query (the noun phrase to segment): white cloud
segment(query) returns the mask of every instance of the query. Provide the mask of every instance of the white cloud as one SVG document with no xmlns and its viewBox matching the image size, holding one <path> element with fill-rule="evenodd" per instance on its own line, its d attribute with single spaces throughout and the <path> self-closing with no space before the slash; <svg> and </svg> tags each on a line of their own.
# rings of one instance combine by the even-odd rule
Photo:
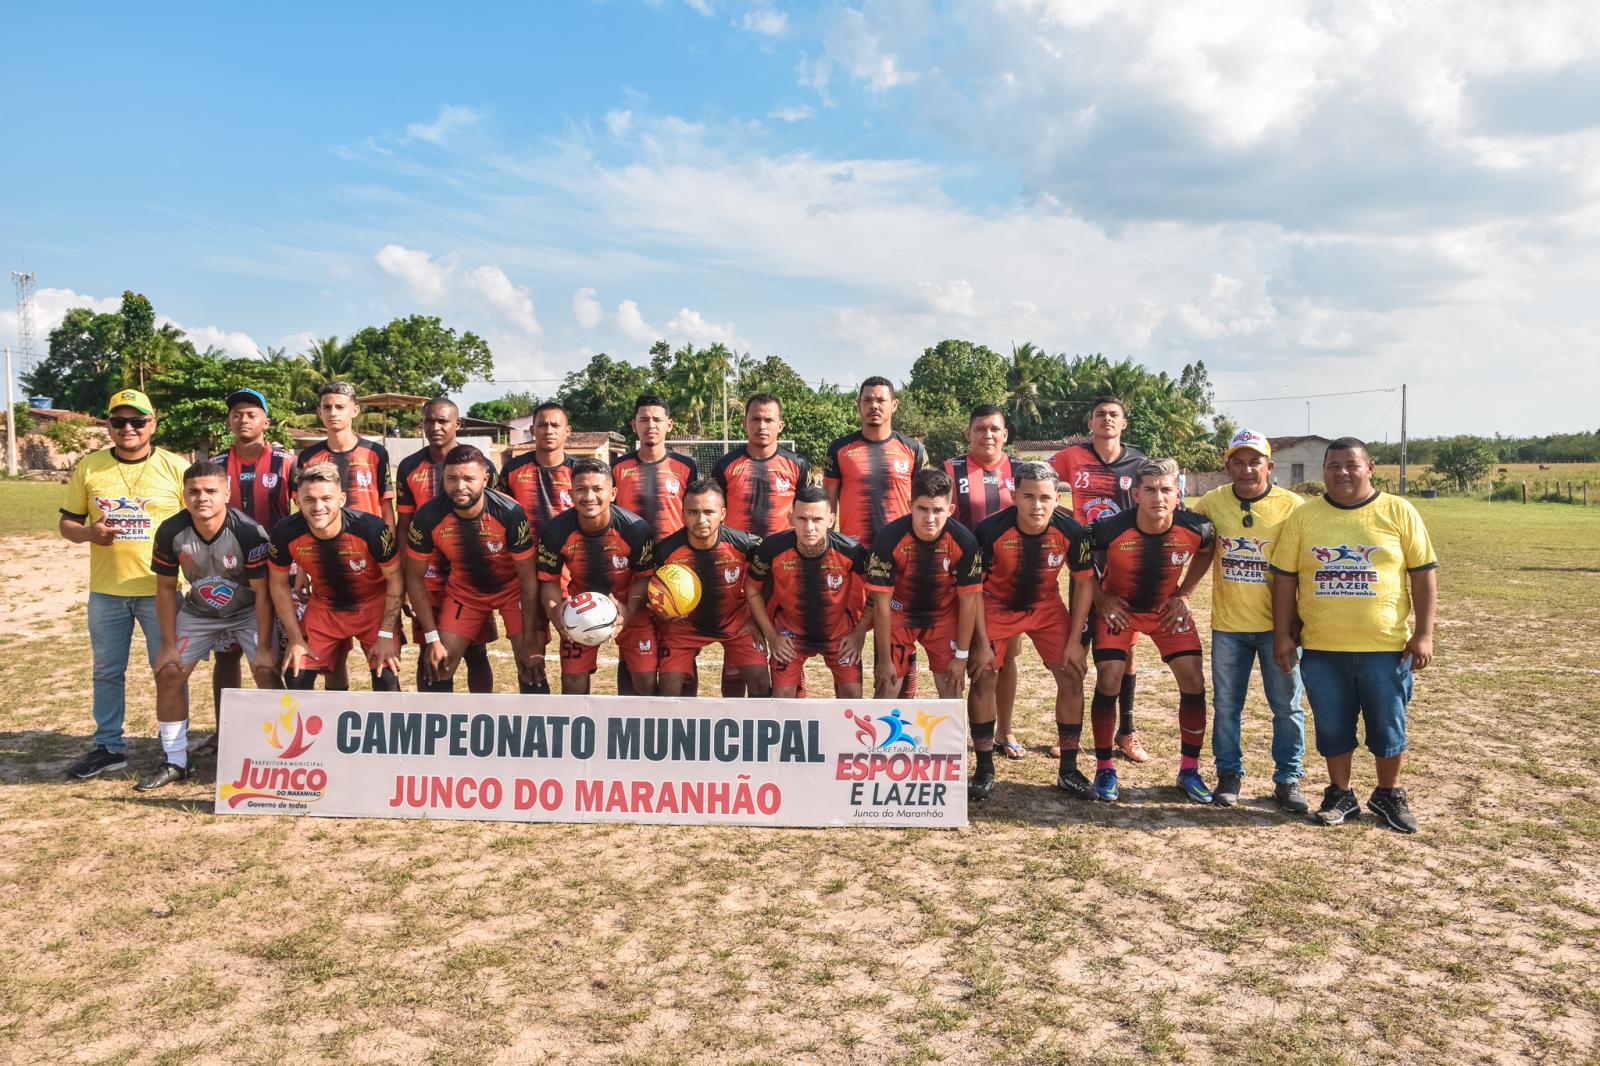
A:
<svg viewBox="0 0 1600 1066">
<path fill-rule="evenodd" d="M 791 123 L 802 121 L 813 117 L 815 112 L 810 106 L 804 105 L 788 106 L 774 109 L 768 113 L 768 117 Z"/>
<path fill-rule="evenodd" d="M 703 16 L 710 16 L 713 12 L 712 8 L 708 0 L 685 0 L 686 5 Z"/>
<path fill-rule="evenodd" d="M 604 121 L 613 138 L 621 138 L 628 132 L 632 121 L 632 113 L 628 110 L 613 109 L 605 113 Z"/>
<path fill-rule="evenodd" d="M 413 123 L 406 126 L 404 141 L 420 140 L 436 145 L 442 145 L 457 131 L 478 125 L 485 119 L 484 113 L 473 107 L 460 105 L 443 105 L 434 120 L 427 123 Z"/>
<path fill-rule="evenodd" d="M 196 327 L 185 327 L 162 316 L 157 317 L 158 322 L 171 324 L 182 331 L 198 350 L 203 351 L 209 348 L 216 348 L 235 358 L 251 358 L 260 355 L 263 351 L 249 335 L 241 331 L 228 331 L 212 325 Z"/>
<path fill-rule="evenodd" d="M 574 319 L 585 329 L 595 329 L 604 321 L 604 311 L 596 297 L 596 289 L 592 287 L 578 289 L 573 295 L 571 305 Z"/>
<path fill-rule="evenodd" d="M 697 345 L 706 345 L 721 343 L 732 345 L 737 342 L 733 325 L 708 322 L 699 311 L 682 307 L 668 324 L 666 330 L 669 335 L 681 338 Z"/>
<path fill-rule="evenodd" d="M 391 243 L 380 249 L 374 257 L 377 264 L 385 273 L 402 281 L 418 299 L 429 301 L 437 300 L 444 292 L 448 270 L 444 265 L 434 262 L 428 252 L 410 249 Z"/>
<path fill-rule="evenodd" d="M 785 13 L 764 7 L 759 7 L 746 12 L 742 17 L 741 24 L 744 30 L 763 36 L 774 37 L 783 35 L 788 30 L 788 21 Z"/>
<path fill-rule="evenodd" d="M 534 311 L 533 303 L 526 289 L 514 285 L 500 268 L 486 265 L 474 269 L 466 278 L 467 287 L 476 293 L 485 305 L 496 311 L 507 321 L 528 335 L 537 335 L 541 330 Z"/>
<path fill-rule="evenodd" d="M 878 31 L 861 9 L 845 8 L 835 18 L 826 38 L 827 54 L 843 65 L 857 81 L 865 83 L 870 89 L 880 92 L 915 82 L 919 76 L 916 72 L 904 70 L 895 54 L 885 49 Z M 826 84 L 826 70 L 821 80 Z"/>
<path fill-rule="evenodd" d="M 662 332 L 645 322 L 637 303 L 630 299 L 625 299 L 619 304 L 614 316 L 614 321 L 619 331 L 632 340 L 643 343 L 652 342 L 662 337 Z"/>
<path fill-rule="evenodd" d="M 36 288 L 34 297 L 33 334 L 36 360 L 42 361 L 48 354 L 48 334 L 60 325 L 68 310 L 84 306 L 98 313 L 116 312 L 121 306 L 121 297 L 96 298 L 65 288 Z M 0 310 L 0 338 L 17 353 L 18 339 L 17 335 L 18 317 L 15 307 L 7 291 L 6 307 Z"/>
<path fill-rule="evenodd" d="M 518 335 L 535 336 L 541 331 L 531 297 L 526 289 L 515 285 L 500 267 L 492 265 L 483 265 L 464 271 L 456 257 L 435 258 L 426 251 L 388 243 L 375 254 L 374 261 L 384 273 L 402 282 L 411 297 L 426 306 L 434 308 L 468 307 L 488 312 L 500 323 L 510 326 Z"/>
</svg>

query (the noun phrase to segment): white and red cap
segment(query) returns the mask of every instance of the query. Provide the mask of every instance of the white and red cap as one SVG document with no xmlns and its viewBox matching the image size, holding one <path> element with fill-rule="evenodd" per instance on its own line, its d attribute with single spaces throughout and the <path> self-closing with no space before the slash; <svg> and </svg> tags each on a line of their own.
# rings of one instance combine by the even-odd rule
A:
<svg viewBox="0 0 1600 1066">
<path fill-rule="evenodd" d="M 1231 457 L 1237 450 L 1248 449 L 1256 451 L 1264 457 L 1270 458 L 1272 453 L 1270 442 L 1266 436 L 1256 431 L 1248 429 L 1240 429 L 1230 439 L 1224 458 Z"/>
</svg>

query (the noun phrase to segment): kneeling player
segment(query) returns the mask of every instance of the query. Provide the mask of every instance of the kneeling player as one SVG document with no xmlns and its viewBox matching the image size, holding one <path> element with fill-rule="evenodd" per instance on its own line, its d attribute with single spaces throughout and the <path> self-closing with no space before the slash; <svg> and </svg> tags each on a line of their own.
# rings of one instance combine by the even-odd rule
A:
<svg viewBox="0 0 1600 1066">
<path fill-rule="evenodd" d="M 190 465 L 184 476 L 184 510 L 165 520 L 155 532 L 151 566 L 157 582 L 156 607 L 162 642 L 154 662 L 158 727 L 165 758 L 163 765 L 137 782 L 138 790 L 150 790 L 189 779 L 187 748 L 188 705 L 185 684 L 197 664 L 215 652 L 236 646 L 255 659 L 257 686 L 275 688 L 276 676 L 271 604 L 267 591 L 267 540 L 265 532 L 242 511 L 229 506 L 228 469 L 210 461 Z M 190 587 L 179 604 L 176 578 L 181 571 Z"/>
<path fill-rule="evenodd" d="M 1174 675 L 1180 691 L 1179 716 L 1182 755 L 1176 786 L 1194 802 L 1211 803 L 1211 792 L 1197 769 L 1207 716 L 1201 645 L 1187 602 L 1190 593 L 1209 570 L 1216 544 L 1212 523 L 1192 511 L 1182 510 L 1176 461 L 1155 458 L 1139 464 L 1134 489 L 1136 507 L 1095 521 L 1090 528 L 1093 551 L 1105 559 L 1102 576 L 1089 579 L 1095 594 L 1094 651 L 1096 686 L 1091 713 L 1097 760 L 1095 790 L 1099 799 L 1113 801 L 1120 795 L 1113 758 L 1119 698 L 1128 656 L 1140 632 L 1150 635 Z"/>
<path fill-rule="evenodd" d="M 651 614 L 644 608 L 645 592 L 655 567 L 652 528 L 641 518 L 615 505 L 611 469 L 597 459 L 581 458 L 570 462 L 572 507 L 554 516 L 542 530 L 536 559 L 544 613 L 561 630 L 562 604 L 567 597 L 586 592 L 611 598 L 619 612 L 612 630 L 623 665 L 632 679 L 634 695 L 653 695 L 656 689 L 657 641 Z M 560 650 L 562 694 L 588 694 L 598 662 L 599 647 L 574 642 L 563 635 Z"/>
<path fill-rule="evenodd" d="M 982 557 L 973 533 L 951 517 L 951 481 L 943 471 L 924 468 L 912 476 L 910 513 L 887 524 L 878 535 L 866 567 L 866 587 L 872 598 L 877 659 L 875 665 L 875 696 L 885 700 L 900 695 L 902 676 L 914 666 L 913 654 L 919 642 L 927 651 L 940 698 L 960 698 L 964 688 L 982 588 Z M 992 719 L 986 726 L 973 727 L 980 768 L 986 758 L 992 764 L 994 725 Z"/>
<path fill-rule="evenodd" d="M 360 642 L 369 667 L 374 691 L 398 691 L 399 644 L 395 632 L 403 598 L 402 572 L 393 535 L 382 518 L 348 508 L 338 466 L 324 460 L 305 466 L 297 475 L 298 512 L 277 523 L 269 538 L 269 584 L 278 619 L 287 640 L 284 682 L 289 689 L 313 689 L 317 673 L 331 673 L 355 643 Z M 311 580 L 303 616 L 298 616 L 291 588 L 291 566 Z"/>
<path fill-rule="evenodd" d="M 429 692 L 453 692 L 454 674 L 466 651 L 496 612 L 504 621 L 519 670 L 519 688 L 522 693 L 548 693 L 544 670 L 545 631 L 535 606 L 537 583 L 533 560 L 534 548 L 527 516 L 516 500 L 489 488 L 491 466 L 481 451 L 470 445 L 457 445 L 444 457 L 442 493 L 417 509 L 408 529 L 406 579 L 417 620 L 424 631 L 423 657 Z M 450 564 L 442 608 L 437 617 L 427 596 L 426 573 L 435 550 Z"/>
<path fill-rule="evenodd" d="M 700 479 L 689 485 L 683 500 L 684 527 L 657 543 L 657 567 L 679 564 L 695 572 L 700 584 L 700 602 L 682 619 L 657 618 L 656 628 L 661 654 L 658 693 L 665 696 L 681 696 L 700 649 L 714 643 L 723 645 L 725 660 L 739 669 L 751 696 L 764 697 L 770 694 L 766 649 L 751 633 L 754 628 L 744 590 L 750 559 L 761 540 L 754 535 L 724 526 L 725 499 L 721 488 L 712 479 Z"/>
<path fill-rule="evenodd" d="M 832 513 L 825 490 L 810 485 L 796 491 L 789 515 L 790 527 L 763 540 L 752 558 L 745 593 L 753 618 L 766 640 L 772 659 L 773 696 L 791 699 L 799 694 L 807 659 L 822 654 L 833 676 L 837 698 L 860 698 L 863 692 L 861 651 L 873 618 L 865 612 L 864 550 L 858 542 L 831 529 Z"/>
<path fill-rule="evenodd" d="M 983 610 L 974 647 L 974 734 L 982 723 L 992 728 L 998 714 L 997 685 L 1013 638 L 1027 634 L 1056 683 L 1055 714 L 1060 750 L 1057 786 L 1081 799 L 1093 800 L 1094 788 L 1077 767 L 1083 716 L 1082 685 L 1086 667 L 1084 645 L 1077 638 L 1089 615 L 1090 589 L 1073 587 L 1069 591 L 1072 609 L 1061 598 L 1060 575 L 1064 567 L 1077 576 L 1093 572 L 1088 533 L 1063 510 L 1057 510 L 1059 480 L 1047 463 L 1031 462 L 1019 465 L 1013 506 L 986 518 L 974 532 L 984 556 Z M 981 764 L 969 794 L 981 799 L 992 789 L 994 780 L 991 759 L 986 777 Z"/>
</svg>

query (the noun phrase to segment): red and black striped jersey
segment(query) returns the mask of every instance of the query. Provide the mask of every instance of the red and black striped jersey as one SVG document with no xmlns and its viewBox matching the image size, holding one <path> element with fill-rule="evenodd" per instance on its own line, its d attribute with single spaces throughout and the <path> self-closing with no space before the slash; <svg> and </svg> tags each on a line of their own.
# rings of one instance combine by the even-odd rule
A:
<svg viewBox="0 0 1600 1066">
<path fill-rule="evenodd" d="M 344 452 L 332 451 L 325 442 L 311 445 L 300 452 L 296 465 L 302 470 L 316 462 L 332 462 L 339 470 L 343 489 L 347 497 L 347 506 L 361 512 L 384 517 L 382 501 L 395 495 L 387 450 L 377 442 L 362 438 L 349 450 Z"/>
<path fill-rule="evenodd" d="M 668 452 L 660 461 L 644 462 L 635 450 L 615 460 L 612 465 L 616 504 L 650 523 L 658 540 L 671 535 L 683 527 L 682 501 L 688 486 L 700 476 L 694 458 L 675 452 Z"/>
<path fill-rule="evenodd" d="M 541 537 L 544 529 L 554 517 L 572 507 L 571 457 L 565 457 L 556 465 L 546 466 L 539 464 L 536 451 L 527 451 L 509 460 L 499 478 L 499 490 L 517 501 L 529 519 L 535 541 Z"/>
<path fill-rule="evenodd" d="M 730 526 L 765 537 L 789 528 L 789 516 L 796 490 L 805 484 L 809 471 L 809 463 L 790 449 L 779 446 L 772 456 L 762 459 L 751 457 L 746 443 L 723 455 L 712 468 L 711 475 L 724 490 L 727 503 L 726 523 Z"/>
<path fill-rule="evenodd" d="M 882 441 L 869 440 L 860 430 L 832 442 L 828 449 L 824 472 L 825 484 L 838 488 L 839 530 L 865 544 L 874 544 L 880 531 L 891 522 L 910 512 L 912 476 L 927 463 L 921 442 L 895 430 Z"/>
<path fill-rule="evenodd" d="M 798 549 L 796 532 L 789 528 L 763 540 L 750 561 L 750 579 L 769 584 L 764 603 L 775 628 L 794 637 L 803 650 L 828 653 L 859 621 L 866 597 L 864 577 L 866 550 L 855 540 L 830 529 L 823 550 L 817 556 L 807 556 Z"/>
<path fill-rule="evenodd" d="M 1072 515 L 1084 526 L 1106 516 L 1133 508 L 1133 491 L 1138 467 L 1147 457 L 1140 449 L 1124 445 L 1120 457 L 1108 463 L 1102 460 L 1091 441 L 1083 441 L 1068 445 L 1051 457 L 1050 462 L 1060 478 L 1060 486 L 1070 493 Z"/>
<path fill-rule="evenodd" d="M 1036 534 L 1025 533 L 1018 527 L 1016 507 L 1012 507 L 989 517 L 974 531 L 984 557 L 984 595 L 1003 608 L 1015 611 L 1030 611 L 1053 598 L 1060 599 L 1059 577 L 1064 567 L 1075 574 L 1093 569 L 1090 538 L 1084 527 L 1062 510 L 1056 509 L 1043 531 Z"/>
<path fill-rule="evenodd" d="M 537 557 L 538 576 L 543 580 L 558 580 L 563 597 L 587 591 L 609 594 L 626 603 L 629 588 L 635 578 L 652 574 L 655 569 L 655 549 L 653 532 L 643 519 L 612 504 L 605 529 L 592 534 L 581 527 L 578 511 L 570 510 L 560 513 L 541 531 Z"/>
<path fill-rule="evenodd" d="M 352 610 L 386 594 L 386 573 L 399 565 L 393 533 L 382 519 L 346 506 L 341 512 L 340 532 L 325 540 L 312 533 L 303 514 L 298 512 L 280 521 L 270 533 L 268 559 L 271 570 L 288 572 L 293 565 L 311 578 L 311 599 L 327 603 L 333 610 Z"/>
<path fill-rule="evenodd" d="M 717 540 L 710 548 L 700 549 L 689 543 L 687 531 L 681 529 L 656 543 L 656 565 L 658 569 L 673 563 L 684 566 L 696 573 L 700 586 L 700 601 L 685 620 L 700 635 L 723 638 L 734 636 L 749 620 L 749 611 L 744 592 L 744 585 L 750 561 L 761 541 L 756 535 L 724 526 L 719 529 Z"/>
<path fill-rule="evenodd" d="M 1012 505 L 1017 479 L 1017 469 L 1023 461 L 1003 453 L 994 466 L 984 467 L 969 454 L 945 461 L 943 468 L 952 481 L 955 518 L 974 531 L 986 519 Z"/>
<path fill-rule="evenodd" d="M 411 514 L 444 491 L 443 472 L 443 462 L 433 460 L 430 448 L 425 447 L 402 458 L 396 469 L 397 511 L 401 514 Z M 491 460 L 489 467 L 488 482 L 491 487 L 495 482 L 495 470 Z"/>
<path fill-rule="evenodd" d="M 213 457 L 210 461 L 227 468 L 230 494 L 229 505 L 242 511 L 265 529 L 270 529 L 292 512 L 294 455 L 276 444 L 262 446 L 255 460 L 241 459 L 233 448 Z"/>
<path fill-rule="evenodd" d="M 449 564 L 446 592 L 458 601 L 496 599 L 518 584 L 516 561 L 531 558 L 534 546 L 527 519 L 517 502 L 494 490 L 485 490 L 481 513 L 470 518 L 459 515 L 447 496 L 437 496 L 417 509 L 408 528 L 406 549 L 409 557 L 426 560 L 437 550 Z"/>
<path fill-rule="evenodd" d="M 1103 558 L 1100 581 L 1104 590 L 1122 598 L 1129 612 L 1135 614 L 1156 611 L 1176 591 L 1185 567 L 1195 554 L 1212 546 L 1216 533 L 1209 520 L 1192 511 L 1180 509 L 1174 513 L 1172 526 L 1165 533 L 1147 534 L 1137 526 L 1137 510 L 1126 510 L 1098 520 L 1089 527 L 1094 552 Z"/>
<path fill-rule="evenodd" d="M 918 537 L 912 529 L 912 516 L 906 515 L 886 525 L 874 545 L 864 571 L 868 591 L 891 593 L 891 609 L 904 615 L 896 622 L 912 628 L 928 627 L 944 619 L 957 609 L 957 595 L 982 593 L 983 559 L 975 535 L 956 520 L 947 520 L 938 537 L 928 542 Z"/>
</svg>

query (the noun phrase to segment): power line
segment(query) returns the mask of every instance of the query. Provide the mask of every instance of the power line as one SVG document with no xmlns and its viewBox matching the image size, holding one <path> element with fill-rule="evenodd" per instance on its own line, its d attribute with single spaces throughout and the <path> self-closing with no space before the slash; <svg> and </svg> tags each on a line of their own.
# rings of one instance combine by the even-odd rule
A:
<svg viewBox="0 0 1600 1066">
<path fill-rule="evenodd" d="M 1389 387 L 1328 393 L 1261 397 L 1233 400 L 1214 400 L 1212 404 L 1231 404 L 1301 400 L 1334 397 L 1398 392 L 1402 386 Z"/>
</svg>

